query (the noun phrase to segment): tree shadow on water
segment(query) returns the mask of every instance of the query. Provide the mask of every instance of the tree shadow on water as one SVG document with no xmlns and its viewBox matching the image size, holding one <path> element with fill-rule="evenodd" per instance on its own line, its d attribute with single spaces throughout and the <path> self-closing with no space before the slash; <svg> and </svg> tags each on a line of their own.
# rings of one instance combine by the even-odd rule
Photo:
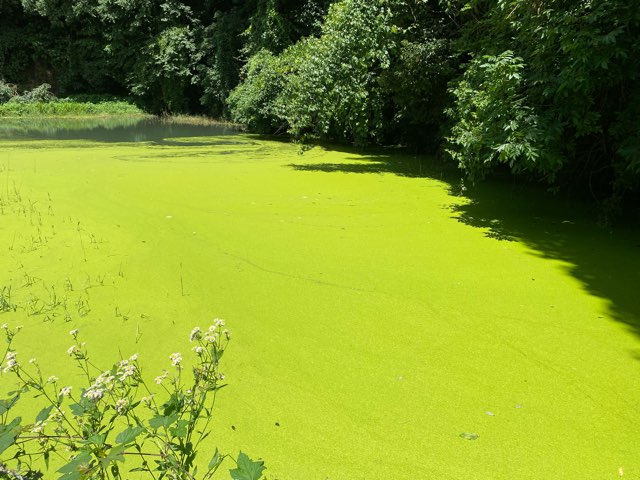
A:
<svg viewBox="0 0 640 480">
<path fill-rule="evenodd" d="M 431 178 L 451 182 L 460 177 L 459 171 L 454 167 L 439 160 L 433 156 L 415 155 L 401 151 L 395 152 L 389 149 L 360 149 L 341 146 L 322 149 L 334 152 L 338 151 L 344 155 L 341 162 L 335 163 L 292 163 L 287 166 L 299 171 L 334 172 L 348 173 L 391 174 L 413 178 Z"/>
<path fill-rule="evenodd" d="M 525 244 L 541 257 L 565 262 L 567 273 L 579 280 L 585 290 L 592 295 L 607 300 L 610 317 L 628 326 L 636 335 L 640 335 L 640 230 L 635 226 L 619 226 L 615 229 L 605 228 L 596 224 L 596 212 L 587 204 L 576 199 L 568 199 L 550 194 L 541 187 L 514 183 L 510 184 L 493 180 L 474 186 L 464 193 L 469 202 L 452 207 L 453 217 L 467 225 L 484 229 L 486 236 L 502 241 L 518 240 Z"/>
<path fill-rule="evenodd" d="M 311 171 L 374 174 L 390 173 L 415 179 L 428 178 L 446 182 L 451 196 L 463 199 L 449 207 L 453 218 L 466 225 L 484 230 L 485 235 L 497 241 L 521 241 L 540 257 L 565 262 L 567 273 L 579 280 L 586 292 L 607 301 L 610 318 L 627 325 L 632 332 L 640 337 L 640 229 L 636 226 L 620 226 L 612 230 L 596 225 L 596 214 L 587 202 L 550 194 L 543 186 L 514 182 L 512 178 L 489 180 L 466 188 L 460 179 L 461 173 L 455 168 L 434 159 L 392 154 L 357 155 L 347 158 L 345 163 L 302 163 L 289 166 L 300 171 Z"/>
</svg>

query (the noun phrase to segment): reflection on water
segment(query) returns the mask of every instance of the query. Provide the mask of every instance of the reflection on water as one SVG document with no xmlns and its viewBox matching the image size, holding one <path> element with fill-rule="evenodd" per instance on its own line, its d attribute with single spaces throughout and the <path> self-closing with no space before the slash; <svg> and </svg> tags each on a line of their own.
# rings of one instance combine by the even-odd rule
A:
<svg viewBox="0 0 640 480">
<path fill-rule="evenodd" d="M 206 125 L 196 125 L 188 123 L 182 123 L 178 120 L 167 121 L 156 117 L 125 117 L 81 118 L 0 118 L 0 140 L 84 140 L 113 143 L 146 142 L 158 144 L 173 144 L 167 139 L 183 137 L 205 137 L 237 134 L 237 130 L 227 126 L 214 124 Z"/>
</svg>

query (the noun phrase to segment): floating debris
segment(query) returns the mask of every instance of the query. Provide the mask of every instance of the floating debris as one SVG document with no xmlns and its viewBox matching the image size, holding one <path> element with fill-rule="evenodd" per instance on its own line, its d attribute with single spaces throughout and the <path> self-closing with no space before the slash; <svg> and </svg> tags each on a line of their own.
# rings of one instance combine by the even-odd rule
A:
<svg viewBox="0 0 640 480">
<path fill-rule="evenodd" d="M 479 435 L 475 433 L 464 432 L 459 435 L 459 436 L 464 439 L 469 440 L 475 440 L 479 438 Z"/>
</svg>

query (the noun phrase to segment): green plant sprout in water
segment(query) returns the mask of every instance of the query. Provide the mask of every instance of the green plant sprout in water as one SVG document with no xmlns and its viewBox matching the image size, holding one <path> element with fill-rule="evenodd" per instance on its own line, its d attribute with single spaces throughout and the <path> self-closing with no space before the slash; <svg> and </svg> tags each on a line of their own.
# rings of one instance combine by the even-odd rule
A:
<svg viewBox="0 0 640 480">
<path fill-rule="evenodd" d="M 91 361 L 86 344 L 80 341 L 78 329 L 70 332 L 74 342 L 67 352 L 82 371 L 86 386 L 79 388 L 61 384 L 56 376 L 44 377 L 36 359 L 30 359 L 26 365 L 21 364 L 13 347 L 14 339 L 22 327 L 11 328 L 6 324 L 2 325 L 8 345 L 3 356 L 2 375 L 15 375 L 18 381 L 16 389 L 8 394 L 9 398 L 0 401 L 0 479 L 32 479 L 44 478 L 38 468 L 44 463 L 48 470 L 51 456 L 64 465 L 58 469 L 59 480 L 120 480 L 130 478 L 126 472 L 141 472 L 144 477 L 156 480 L 210 480 L 228 455 L 221 454 L 217 449 L 205 468 L 197 460 L 203 441 L 208 437 L 217 393 L 224 385 L 224 376 L 219 369 L 219 362 L 230 341 L 230 333 L 221 319 L 217 319 L 205 332 L 196 326 L 190 334 L 195 359 L 190 376 L 186 375 L 181 352 L 170 355 L 171 368 L 155 378 L 155 385 L 144 380 L 137 354 L 117 362 L 107 370 L 101 369 Z M 265 468 L 263 461 L 254 461 L 241 451 L 230 474 L 234 480 L 259 480 Z M 23 424 L 21 417 L 10 418 L 14 407 L 29 393 L 47 401 L 32 423 Z"/>
</svg>

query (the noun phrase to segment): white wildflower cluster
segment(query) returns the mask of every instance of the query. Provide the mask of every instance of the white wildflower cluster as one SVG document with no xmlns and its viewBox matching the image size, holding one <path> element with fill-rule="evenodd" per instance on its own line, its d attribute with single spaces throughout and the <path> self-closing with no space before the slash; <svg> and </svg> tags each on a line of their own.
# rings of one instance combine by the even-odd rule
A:
<svg viewBox="0 0 640 480">
<path fill-rule="evenodd" d="M 159 385 L 168 377 L 168 372 L 165 371 L 162 375 L 156 377 L 155 379 L 155 383 Z"/>
<path fill-rule="evenodd" d="M 100 388 L 96 387 L 92 387 L 85 391 L 84 396 L 85 397 L 90 400 L 94 401 L 98 401 L 102 398 L 104 394 L 104 390 Z"/>
<path fill-rule="evenodd" d="M 69 333 L 74 339 L 76 338 L 79 332 L 78 328 L 73 330 L 72 329 Z"/>
<path fill-rule="evenodd" d="M 78 360 L 86 358 L 85 353 L 82 349 L 83 349 L 87 343 L 83 342 L 80 344 L 75 344 L 69 347 L 67 351 L 68 355 L 73 357 Z"/>
<path fill-rule="evenodd" d="M 111 371 L 107 370 L 97 377 L 94 382 L 91 388 L 103 388 L 107 390 L 112 390 L 114 386 L 113 381 L 114 383 L 115 377 Z"/>
<path fill-rule="evenodd" d="M 204 354 L 205 350 L 203 346 L 197 345 L 198 346 L 194 346 L 192 349 L 196 354 L 200 356 Z"/>
<path fill-rule="evenodd" d="M 114 383 L 116 379 L 111 370 L 107 370 L 97 377 L 94 381 L 90 388 L 84 392 L 84 397 L 94 401 L 99 401 L 104 395 L 105 391 L 113 391 L 115 385 Z M 121 370 L 116 374 L 122 375 Z"/>
<path fill-rule="evenodd" d="M 182 362 L 182 357 L 180 353 L 174 353 L 170 355 L 170 359 L 174 367 L 178 367 L 179 368 Z"/>
<path fill-rule="evenodd" d="M 0 328 L 4 330 L 8 330 L 8 328 L 9 328 L 7 323 L 5 323 L 1 325 Z"/>
<path fill-rule="evenodd" d="M 118 400 L 117 400 L 115 404 L 115 409 L 118 414 L 122 415 L 126 414 L 127 411 L 129 406 L 129 402 L 127 398 L 123 398 Z"/>
<path fill-rule="evenodd" d="M 70 386 L 66 386 L 61 389 L 59 395 L 65 397 L 69 396 L 71 392 L 72 387 Z"/>
<path fill-rule="evenodd" d="M 134 365 L 127 360 L 122 360 L 118 365 L 119 369 L 116 374 L 117 374 L 118 379 L 122 382 L 126 381 L 126 379 L 135 375 L 137 370 L 135 365 Z"/>
<path fill-rule="evenodd" d="M 231 336 L 231 332 L 225 328 L 226 323 L 224 319 L 216 318 L 208 328 L 203 332 L 198 326 L 192 330 L 190 337 L 191 341 L 197 340 L 198 344 L 192 348 L 193 352 L 199 357 L 200 363 L 195 366 L 193 370 L 197 380 L 202 382 L 202 388 L 210 388 L 205 385 L 213 385 L 218 381 L 224 379 L 224 374 L 218 373 L 218 363 L 219 353 L 224 349 L 223 340 L 229 341 Z"/>
<path fill-rule="evenodd" d="M 217 318 L 215 319 L 214 320 L 214 325 L 217 329 L 217 327 L 222 327 L 226 325 L 225 320 Z"/>
<path fill-rule="evenodd" d="M 208 343 L 212 344 L 217 341 L 219 337 L 215 330 L 216 329 L 212 330 L 213 326 L 212 326 L 206 334 L 205 333 L 204 340 Z"/>
<path fill-rule="evenodd" d="M 59 409 L 50 415 L 50 420 L 56 423 L 63 423 L 65 418 L 65 412 Z"/>
<path fill-rule="evenodd" d="M 53 384 L 57 383 L 58 379 L 54 374 L 47 379 L 47 383 L 49 384 Z"/>
<path fill-rule="evenodd" d="M 37 363 L 37 359 L 36 358 L 32 358 L 27 362 L 30 364 L 35 364 Z"/>
<path fill-rule="evenodd" d="M 13 370 L 16 370 L 18 366 L 16 358 L 17 354 L 17 353 L 13 351 L 9 351 L 6 355 L 6 363 L 3 372 L 6 373 Z"/>
<path fill-rule="evenodd" d="M 38 435 L 44 433 L 44 429 L 46 425 L 46 422 L 42 421 L 37 421 L 39 422 L 36 422 L 31 430 L 31 432 Z"/>
<path fill-rule="evenodd" d="M 199 340 L 201 337 L 201 331 L 200 327 L 194 327 L 195 328 L 191 331 L 189 339 L 192 343 L 195 340 Z"/>
</svg>

